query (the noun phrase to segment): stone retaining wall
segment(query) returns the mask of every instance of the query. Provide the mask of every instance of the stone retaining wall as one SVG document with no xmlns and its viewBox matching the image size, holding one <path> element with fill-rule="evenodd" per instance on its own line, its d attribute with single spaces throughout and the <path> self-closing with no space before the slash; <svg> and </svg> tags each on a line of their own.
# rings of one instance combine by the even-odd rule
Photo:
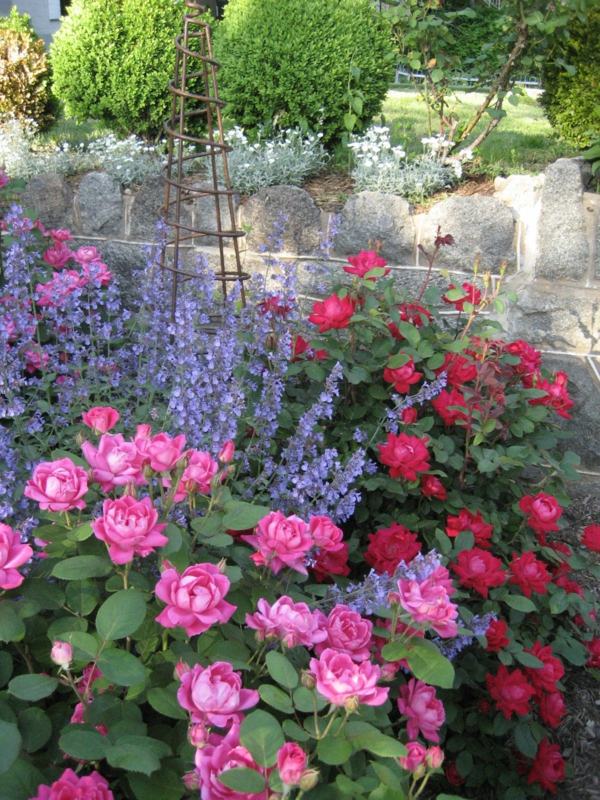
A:
<svg viewBox="0 0 600 800">
<path fill-rule="evenodd" d="M 482 271 L 490 271 L 497 281 L 503 268 L 506 272 L 505 289 L 516 292 L 520 300 L 507 311 L 503 322 L 511 339 L 523 338 L 544 351 L 549 366 L 569 372 L 569 387 L 575 401 L 574 420 L 565 424 L 576 436 L 568 445 L 582 456 L 582 472 L 600 478 L 600 195 L 586 192 L 587 168 L 581 159 L 561 159 L 548 167 L 544 175 L 497 178 L 494 197 L 454 195 L 434 205 L 428 213 L 414 214 L 406 199 L 374 192 L 363 192 L 350 197 L 341 212 L 331 260 L 343 264 L 346 256 L 367 248 L 370 240 L 382 242 L 382 252 L 401 285 L 409 292 L 418 292 L 427 264 L 423 251 L 430 252 L 439 226 L 443 234 L 451 233 L 456 244 L 439 250 L 433 281 L 445 289 L 448 280 L 439 275 L 440 267 L 450 270 L 454 281 L 470 280 L 476 258 Z M 103 172 L 93 172 L 83 177 L 75 191 L 58 175 L 37 176 L 29 182 L 22 203 L 35 211 L 47 227 L 69 227 L 79 243 L 95 244 L 127 290 L 131 304 L 136 303 L 132 273 L 146 262 L 140 246 L 153 241 L 158 212 L 164 201 L 164 179 L 151 177 L 135 191 L 126 189 Z M 288 216 L 281 257 L 318 260 L 321 231 L 326 230 L 331 216 L 319 210 L 306 192 L 296 187 L 280 186 L 265 189 L 236 206 L 239 227 L 250 229 L 242 244 L 245 267 L 251 271 L 262 268 L 260 246 L 265 243 L 281 210 Z M 197 229 L 215 230 L 216 218 L 211 197 L 202 197 L 186 205 L 183 212 Z M 188 248 L 188 259 L 203 250 L 212 262 L 217 255 L 214 238 L 204 237 L 203 247 Z"/>
</svg>

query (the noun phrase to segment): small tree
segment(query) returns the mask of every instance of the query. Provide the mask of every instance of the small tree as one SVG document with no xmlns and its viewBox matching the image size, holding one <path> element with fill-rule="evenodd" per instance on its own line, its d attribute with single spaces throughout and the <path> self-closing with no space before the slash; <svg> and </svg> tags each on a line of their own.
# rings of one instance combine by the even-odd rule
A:
<svg viewBox="0 0 600 800">
<path fill-rule="evenodd" d="M 461 148 L 484 116 L 488 121 L 484 129 L 469 146 L 476 147 L 494 130 L 506 114 L 504 101 L 517 105 L 522 89 L 515 84 L 519 76 L 551 62 L 572 73 L 573 69 L 564 59 L 563 44 L 568 41 L 570 29 L 577 21 L 585 21 L 587 10 L 593 6 L 594 0 L 565 0 L 556 4 L 541 0 L 502 0 L 493 30 L 494 36 L 469 58 L 464 59 L 456 54 L 454 33 L 459 20 L 476 16 L 471 6 L 449 11 L 437 0 L 391 0 L 391 9 L 384 13 L 390 19 L 400 52 L 400 63 L 412 71 L 421 72 L 424 76 L 416 85 L 426 102 L 429 112 L 438 118 L 439 130 L 455 142 L 454 148 Z M 468 119 L 460 117 L 452 84 L 458 72 L 472 77 L 471 90 L 485 88 L 486 94 L 478 109 Z"/>
</svg>

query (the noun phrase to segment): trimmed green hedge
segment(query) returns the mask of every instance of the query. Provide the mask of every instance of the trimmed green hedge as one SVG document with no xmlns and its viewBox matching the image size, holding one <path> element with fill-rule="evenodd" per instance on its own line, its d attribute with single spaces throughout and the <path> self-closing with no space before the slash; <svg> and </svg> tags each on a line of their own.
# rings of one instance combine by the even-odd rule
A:
<svg viewBox="0 0 600 800">
<path fill-rule="evenodd" d="M 74 0 L 51 47 L 55 94 L 64 101 L 66 114 L 81 120 L 91 117 L 105 122 L 119 132 L 153 136 L 160 132 L 164 119 L 170 114 L 171 96 L 166 86 L 173 76 L 174 60 L 174 38 L 182 29 L 182 14 L 184 6 L 181 0 Z"/>
<path fill-rule="evenodd" d="M 390 29 L 368 0 L 228 0 L 223 20 L 215 28 L 213 40 L 215 56 L 223 65 L 219 75 L 219 95 L 229 104 L 225 113 L 246 129 L 276 121 L 280 127 L 292 127 L 305 121 L 314 129 L 321 129 L 327 142 L 339 139 L 345 128 L 343 118 L 348 109 L 347 91 L 351 65 L 360 69 L 358 77 L 352 79 L 352 91 L 359 90 L 365 95 L 359 122 L 367 123 L 379 112 L 393 74 L 395 59 Z"/>
<path fill-rule="evenodd" d="M 581 147 L 589 146 L 593 139 L 600 137 L 600 115 L 597 110 L 600 106 L 600 60 L 597 55 L 600 39 L 600 6 L 597 5 L 588 12 L 587 23 L 575 22 L 571 30 L 571 36 L 564 48 L 563 60 L 577 68 L 573 76 L 555 64 L 546 63 L 543 72 L 543 84 L 545 91 L 540 101 L 551 123 L 568 143 Z"/>
</svg>

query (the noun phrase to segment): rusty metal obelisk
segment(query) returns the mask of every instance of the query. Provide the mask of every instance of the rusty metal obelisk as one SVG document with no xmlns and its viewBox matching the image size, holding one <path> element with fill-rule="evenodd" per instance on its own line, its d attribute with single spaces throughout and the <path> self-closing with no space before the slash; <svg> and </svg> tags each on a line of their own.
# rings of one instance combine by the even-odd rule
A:
<svg viewBox="0 0 600 800">
<path fill-rule="evenodd" d="M 184 268 L 183 255 L 190 244 L 198 247 L 207 236 L 213 241 L 217 240 L 220 268 L 215 270 L 217 280 L 221 282 L 223 296 L 227 296 L 227 283 L 240 282 L 243 302 L 244 298 L 243 282 L 250 276 L 242 271 L 239 250 L 239 238 L 245 234 L 236 229 L 234 204 L 227 163 L 227 152 L 232 149 L 224 143 L 221 109 L 225 103 L 218 98 L 216 73 L 220 65 L 213 58 L 209 24 L 200 17 L 206 9 L 202 3 L 186 0 L 183 18 L 183 32 L 175 38 L 176 56 L 173 81 L 168 84 L 172 99 L 171 117 L 163 125 L 168 138 L 168 160 L 166 170 L 166 190 L 163 211 L 168 233 L 161 255 L 161 268 L 170 272 L 172 276 L 171 316 L 176 314 L 178 289 L 183 282 L 194 278 L 196 273 Z M 184 213 L 184 205 L 203 197 L 213 198 L 215 213 L 215 230 L 205 230 L 194 227 L 188 213 Z M 190 178 L 190 160 L 203 159 L 203 179 L 200 186 Z M 229 240 L 233 247 L 233 253 L 226 253 L 225 246 Z M 195 135 L 200 128 L 202 135 Z M 219 161 L 221 167 L 219 180 Z"/>
</svg>

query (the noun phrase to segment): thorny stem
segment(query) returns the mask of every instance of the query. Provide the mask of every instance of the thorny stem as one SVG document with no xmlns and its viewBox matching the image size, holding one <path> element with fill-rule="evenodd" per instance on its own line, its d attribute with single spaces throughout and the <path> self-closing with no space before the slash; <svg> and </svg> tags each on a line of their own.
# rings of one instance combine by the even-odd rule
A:
<svg viewBox="0 0 600 800">
<path fill-rule="evenodd" d="M 317 738 L 322 739 L 326 737 L 339 713 L 341 707 L 337 706 L 333 713 L 322 735 Z"/>
</svg>

